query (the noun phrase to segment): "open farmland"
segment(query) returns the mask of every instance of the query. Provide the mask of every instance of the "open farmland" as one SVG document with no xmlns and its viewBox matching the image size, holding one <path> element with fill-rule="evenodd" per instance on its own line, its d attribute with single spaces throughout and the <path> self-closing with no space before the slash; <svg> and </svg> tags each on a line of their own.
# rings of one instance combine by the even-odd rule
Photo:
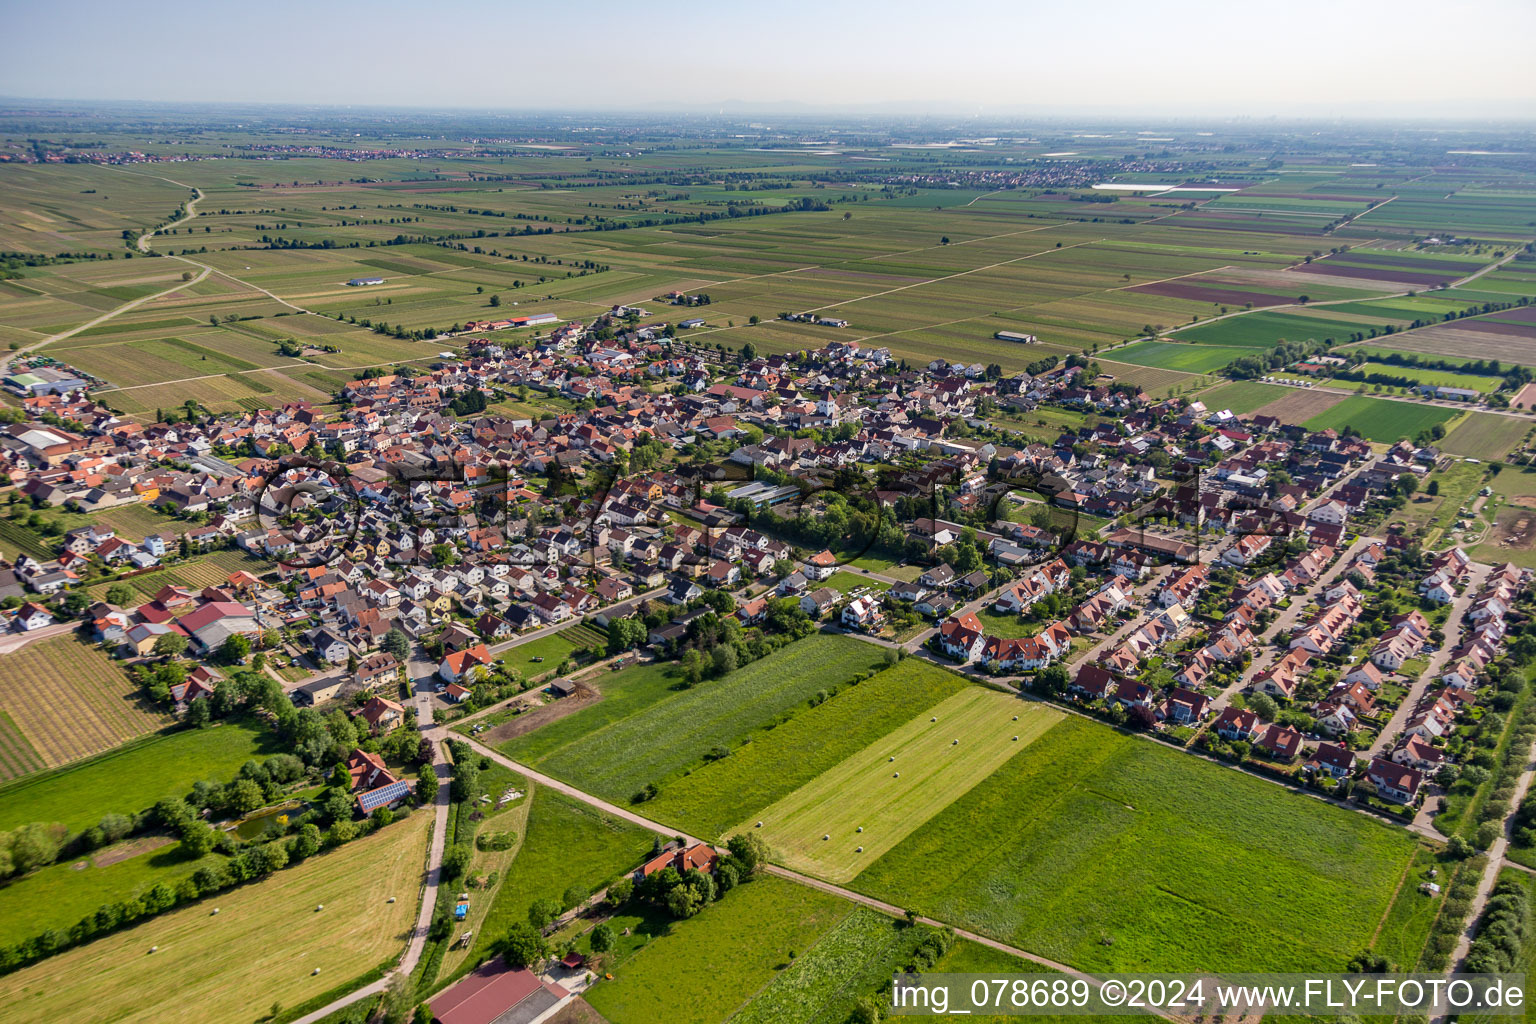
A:
<svg viewBox="0 0 1536 1024">
<path fill-rule="evenodd" d="M 1496 359 L 1506 364 L 1536 366 L 1536 325 L 1507 323 L 1480 318 L 1468 318 L 1402 332 L 1391 336 L 1391 345 L 1393 349 L 1467 360 L 1476 359 L 1491 360 Z"/>
<path fill-rule="evenodd" d="M 1531 432 L 1533 425 L 1531 421 L 1519 417 L 1483 412 L 1473 412 L 1449 432 L 1439 443 L 1442 450 L 1451 454 L 1482 459 L 1488 461 L 1502 459 Z"/>
<path fill-rule="evenodd" d="M 921 659 L 908 658 L 856 686 L 845 687 L 822 704 L 799 711 L 786 721 L 755 733 L 725 758 L 713 761 L 668 784 L 657 798 L 646 804 L 647 816 L 704 837 L 719 838 L 744 819 L 806 785 L 877 740 L 922 715 L 925 721 L 933 707 L 970 687 L 962 677 Z"/>
<path fill-rule="evenodd" d="M 1306 420 L 1303 425 L 1312 430 L 1333 429 L 1341 431 L 1350 426 L 1369 440 L 1385 443 L 1393 443 L 1402 438 L 1411 438 L 1437 423 L 1445 423 L 1461 415 L 1455 410 L 1407 402 L 1356 396 L 1351 396 Z"/>
<path fill-rule="evenodd" d="M 1367 945 L 1390 901 L 1416 842 L 1401 830 L 1094 723 L 1068 717 L 862 872 L 852 887 L 1090 971 L 1297 969 L 1337 965 Z"/>
<path fill-rule="evenodd" d="M 1366 362 L 1355 368 L 1366 374 L 1382 374 L 1407 378 L 1422 384 L 1469 389 L 1487 394 L 1498 390 L 1503 384 L 1503 378 L 1497 377 L 1374 362 Z"/>
<path fill-rule="evenodd" d="M 611 722 L 552 751 L 533 763 L 540 769 L 591 792 L 613 799 L 625 799 L 650 783 L 663 784 L 668 777 L 700 761 L 717 748 L 731 748 L 743 736 L 794 709 L 819 693 L 878 663 L 878 650 L 855 639 L 815 634 L 725 676 L 673 694 L 627 717 Z"/>
<path fill-rule="evenodd" d="M 1252 413 L 1265 406 L 1282 399 L 1290 393 L 1290 389 L 1280 386 L 1250 381 L 1243 381 L 1219 385 L 1201 393 L 1196 397 L 1210 409 L 1216 411 L 1227 409 L 1237 415 Z"/>
<path fill-rule="evenodd" d="M 1346 341 L 1355 333 L 1369 330 L 1361 322 L 1316 316 L 1263 311 L 1228 317 L 1215 322 L 1178 329 L 1170 334 L 1175 340 L 1208 345 L 1247 347 L 1267 350 L 1282 341 L 1325 340 Z"/>
<path fill-rule="evenodd" d="M 1253 410 L 1255 414 L 1275 417 L 1285 424 L 1301 424 L 1313 417 L 1321 414 L 1342 402 L 1346 396 L 1334 391 L 1294 388 L 1283 388 L 1286 394 Z"/>
<path fill-rule="evenodd" d="M 1113 351 L 1114 361 L 1193 373 L 1205 373 L 1220 369 L 1233 361 L 1250 353 L 1240 348 L 1211 345 L 1189 345 L 1157 341 L 1143 341 Z"/>
<path fill-rule="evenodd" d="M 666 695 L 664 700 L 571 741 L 534 762 L 539 769 L 588 791 L 621 801 L 650 783 L 659 783 L 719 748 L 732 748 L 741 737 L 799 706 L 824 689 L 838 685 L 879 660 L 879 653 L 867 643 L 832 636 L 810 636 L 719 679 Z"/>
<path fill-rule="evenodd" d="M 219 916 L 211 918 L 207 904 L 199 902 L 65 952 L 9 976 L 0 988 L 0 1017 L 21 1024 L 74 1019 L 82 1006 L 90 1006 L 92 1018 L 127 1022 L 163 1020 L 168 1003 L 192 1020 L 250 1020 L 253 1007 L 292 1006 L 324 994 L 401 953 L 416 917 L 421 873 L 426 857 L 431 815 L 422 814 L 218 897 Z M 157 947 L 154 970 L 145 969 L 146 950 Z"/>
<path fill-rule="evenodd" d="M 0 656 L 0 708 L 45 764 L 50 768 L 101 752 L 170 723 L 171 717 L 144 704 L 122 666 L 97 648 L 89 647 L 66 635 L 31 643 L 14 652 Z"/>
<path fill-rule="evenodd" d="M 842 882 L 850 879 L 1060 721 L 1061 713 L 1038 705 L 1020 705 L 1016 697 L 972 687 L 948 698 L 771 806 L 753 815 L 763 823 L 760 833 L 785 866 Z M 742 821 L 735 831 L 755 830 L 755 820 Z"/>
</svg>

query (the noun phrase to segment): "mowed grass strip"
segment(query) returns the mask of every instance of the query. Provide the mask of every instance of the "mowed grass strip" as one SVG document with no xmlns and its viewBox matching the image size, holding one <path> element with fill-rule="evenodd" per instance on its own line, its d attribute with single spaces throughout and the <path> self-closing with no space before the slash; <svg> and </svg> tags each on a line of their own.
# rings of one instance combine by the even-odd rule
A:
<svg viewBox="0 0 1536 1024">
<path fill-rule="evenodd" d="M 12 1024 L 40 1024 L 77 1019 L 147 1022 L 166 1020 L 168 1005 L 175 1005 L 175 1016 L 185 1020 L 226 1021 L 251 1019 L 254 1007 L 292 1006 L 323 994 L 367 972 L 403 949 L 417 914 L 417 897 L 425 864 L 431 814 L 418 812 L 411 819 L 279 872 L 268 879 L 170 913 L 55 956 L 9 976 L 0 991 L 0 1018 Z M 150 965 L 145 956 L 150 947 L 159 947 Z M 209 916 L 215 901 L 221 914 Z"/>
<path fill-rule="evenodd" d="M 1021 704 L 1016 698 L 987 689 L 973 688 L 957 693 L 823 774 L 742 824 L 735 831 L 759 831 L 777 859 L 788 867 L 842 883 L 851 879 L 1064 718 L 1062 713 L 1041 705 Z M 755 829 L 757 819 L 764 823 L 762 830 Z"/>
<path fill-rule="evenodd" d="M 584 994 L 593 1007 L 614 1024 L 649 1024 L 663 1020 L 673 1024 L 715 1024 L 728 1018 L 793 962 L 792 955 L 810 949 L 823 934 L 846 918 L 854 905 L 825 892 L 773 876 L 761 876 L 735 890 L 654 940 L 613 969 L 613 981 L 601 980 Z"/>
<path fill-rule="evenodd" d="M 1399 828 L 1092 722 L 1067 717 L 857 876 L 852 887 L 1085 970 L 1331 970 L 1368 945 L 1418 843 Z"/>
<path fill-rule="evenodd" d="M 723 759 L 713 761 L 668 784 L 658 798 L 645 804 L 646 814 L 654 820 L 676 825 L 697 836 L 718 837 L 749 815 L 777 801 L 909 721 L 918 712 L 928 715 L 930 708 L 970 685 L 959 675 L 920 659 L 908 658 L 856 686 L 849 686 L 821 705 L 801 711 L 785 722 L 755 733 Z"/>
<path fill-rule="evenodd" d="M 574 741 L 539 762 L 542 769 L 585 790 L 612 799 L 625 799 L 652 781 L 658 783 L 696 763 L 715 748 L 733 746 L 738 739 L 801 704 L 821 690 L 846 681 L 856 672 L 872 667 L 883 653 L 857 639 L 819 634 L 803 639 L 723 677 L 672 694 L 639 712 Z"/>
</svg>

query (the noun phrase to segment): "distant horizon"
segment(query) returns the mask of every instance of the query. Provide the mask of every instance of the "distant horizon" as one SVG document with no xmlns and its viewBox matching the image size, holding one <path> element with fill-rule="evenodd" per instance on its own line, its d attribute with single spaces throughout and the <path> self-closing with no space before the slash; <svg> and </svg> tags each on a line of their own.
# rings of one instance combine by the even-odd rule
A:
<svg viewBox="0 0 1536 1024">
<path fill-rule="evenodd" d="M 1075 120 L 1091 121 L 1096 126 L 1119 123 L 1143 124 L 1150 120 L 1192 125 L 1203 122 L 1242 125 L 1287 124 L 1424 124 L 1437 131 L 1530 125 L 1536 128 L 1536 103 L 1512 102 L 1508 113 L 1490 112 L 1486 101 L 1442 101 L 1441 109 L 1410 112 L 1292 110 L 1267 112 L 1082 106 L 998 108 L 973 110 L 954 107 L 906 105 L 892 101 L 862 105 L 833 106 L 794 101 L 783 102 L 727 100 L 712 103 L 676 104 L 658 103 L 633 106 L 483 106 L 468 104 L 359 103 L 317 100 L 205 100 L 14 95 L 0 94 L 0 116 L 19 116 L 28 107 L 94 107 L 103 110 L 143 108 L 171 111 L 307 111 L 315 114 L 342 115 L 350 113 L 536 118 L 542 116 L 738 118 L 742 117 L 900 120 L 908 119 L 991 122 L 1023 121 L 1060 122 L 1062 127 Z M 1456 112 L 1461 105 L 1476 105 L 1481 113 L 1470 115 Z"/>
<path fill-rule="evenodd" d="M 566 113 L 705 113 L 725 108 L 769 114 L 886 112 L 907 116 L 1070 116 L 1424 119 L 1446 117 L 1536 118 L 1536 65 L 1526 50 L 1536 31 L 1536 5 L 1526 0 L 1468 0 L 1452 11 L 1431 0 L 1294 0 L 1279 9 L 1250 10 L 1205 0 L 1170 9 L 1135 0 L 1099 0 L 1090 12 L 1026 0 L 980 0 L 963 11 L 939 11 L 913 0 L 890 0 L 879 6 L 788 0 L 768 18 L 744 8 L 708 12 L 670 0 L 634 4 L 594 0 L 578 9 L 455 0 L 427 9 L 393 0 L 336 0 L 326 5 L 274 0 L 260 9 L 169 0 L 146 6 L 87 0 L 31 5 L 4 0 L 14 54 L 0 69 L 0 94 L 85 103 L 131 90 L 143 103 L 207 103 Z M 1464 55 L 1443 45 L 1467 37 Z"/>
</svg>

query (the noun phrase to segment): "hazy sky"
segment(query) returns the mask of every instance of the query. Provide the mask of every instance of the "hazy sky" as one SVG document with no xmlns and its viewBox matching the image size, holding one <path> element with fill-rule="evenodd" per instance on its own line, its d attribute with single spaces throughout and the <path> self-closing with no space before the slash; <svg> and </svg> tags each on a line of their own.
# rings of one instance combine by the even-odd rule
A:
<svg viewBox="0 0 1536 1024">
<path fill-rule="evenodd" d="M 1076 110 L 1275 114 L 1475 114 L 1536 116 L 1536 0 L 1292 0 L 1285 2 L 1114 0 L 1041 3 L 1030 0 L 815 2 L 732 3 L 587 0 L 410 0 L 268 0 L 235 4 L 221 0 L 0 0 L 0 28 L 10 41 L 0 72 L 0 95 L 44 98 L 394 105 L 512 109 L 708 108 L 729 101 L 842 109 L 881 105 L 899 109 L 981 112 Z"/>
</svg>

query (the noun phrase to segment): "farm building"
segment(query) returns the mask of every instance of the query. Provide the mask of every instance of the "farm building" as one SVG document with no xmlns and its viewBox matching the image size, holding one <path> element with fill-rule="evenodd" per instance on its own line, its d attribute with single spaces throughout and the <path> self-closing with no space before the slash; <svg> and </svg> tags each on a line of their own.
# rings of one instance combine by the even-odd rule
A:
<svg viewBox="0 0 1536 1024">
<path fill-rule="evenodd" d="M 3 380 L 4 386 L 14 393 L 24 396 L 48 394 L 62 394 L 88 388 L 88 383 L 85 379 L 65 371 L 49 367 L 36 367 L 25 372 L 9 374 Z"/>
<path fill-rule="evenodd" d="M 556 983 L 543 981 L 527 969 L 513 970 L 498 956 L 431 1000 L 433 1024 L 485 1024 L 505 1020 L 529 1021 L 542 1019 L 571 998 L 570 993 Z"/>
<path fill-rule="evenodd" d="M 703 318 L 691 318 L 682 321 L 677 325 L 681 328 L 690 329 L 704 326 L 706 322 Z"/>
<path fill-rule="evenodd" d="M 1426 384 L 1420 386 L 1419 391 L 1426 397 L 1437 399 L 1470 402 L 1476 402 L 1480 397 L 1480 393 L 1472 389 L 1460 388 Z"/>
<path fill-rule="evenodd" d="M 361 277 L 352 279 L 347 282 L 347 286 L 358 287 L 376 285 L 384 283 L 383 277 L 372 276 L 374 277 Z"/>
<path fill-rule="evenodd" d="M 1026 333 L 1000 330 L 994 333 L 994 339 L 1024 344 L 1037 343 L 1038 339 L 1035 335 Z"/>
</svg>

